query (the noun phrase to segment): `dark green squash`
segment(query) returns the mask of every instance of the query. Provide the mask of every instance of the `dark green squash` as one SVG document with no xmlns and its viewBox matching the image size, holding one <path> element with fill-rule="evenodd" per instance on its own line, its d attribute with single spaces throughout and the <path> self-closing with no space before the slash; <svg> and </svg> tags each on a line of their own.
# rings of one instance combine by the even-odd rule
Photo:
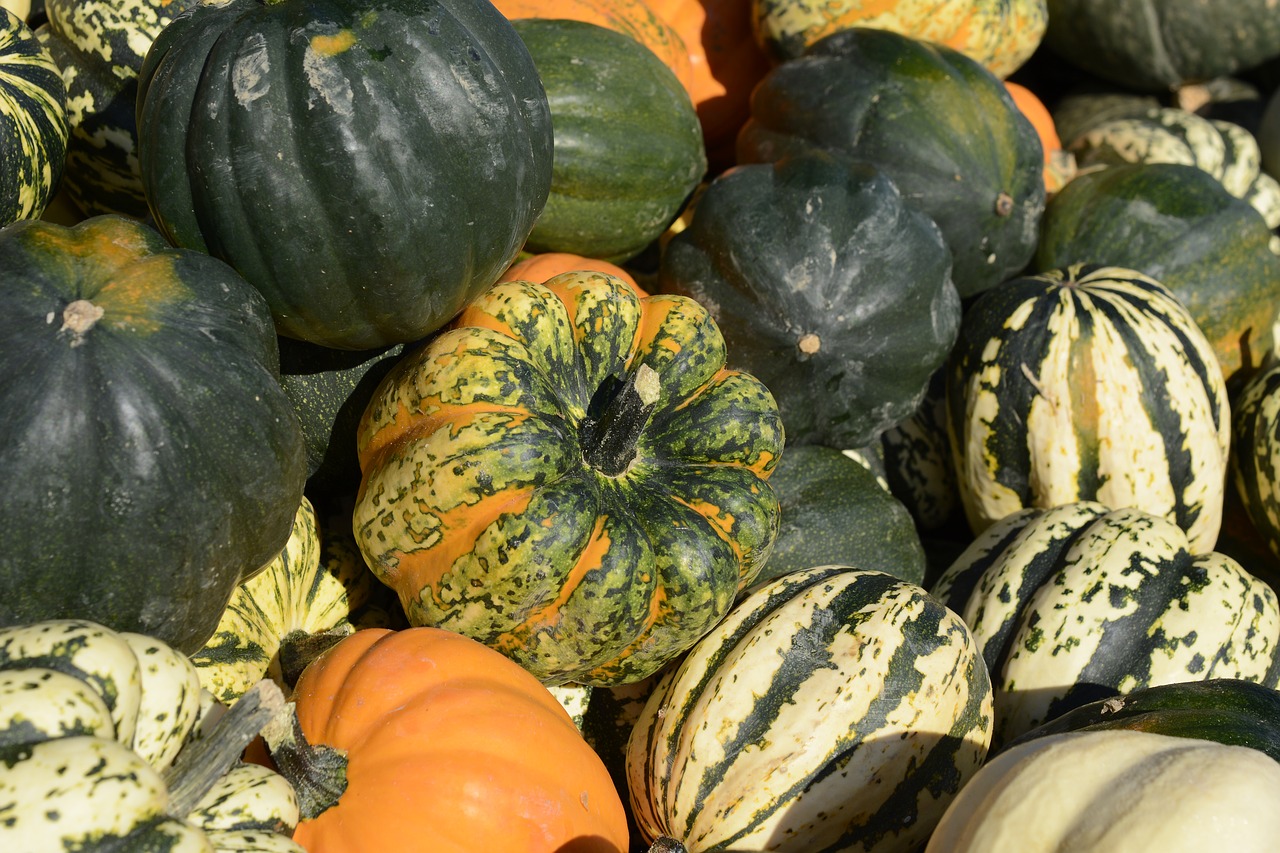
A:
<svg viewBox="0 0 1280 853">
<path fill-rule="evenodd" d="M 620 263 L 636 255 L 664 231 L 708 169 L 701 128 L 695 108 L 684 86 L 653 52 L 630 36 L 587 22 L 545 18 L 516 19 L 514 26 L 532 55 L 547 94 L 554 131 L 554 162 L 550 196 L 528 239 L 527 249 L 536 252 L 568 252 Z"/>
<path fill-rule="evenodd" d="M 68 135 L 66 119 L 66 91 L 58 69 L 48 51 L 23 21 L 5 9 L 0 8 L 0 226 L 22 219 L 31 219 L 41 215 L 53 197 L 62 173 Z"/>
<path fill-rule="evenodd" d="M 7 484 L 0 508 L 0 626 L 64 617 L 91 619 L 118 630 L 146 633 L 190 654 L 209 638 L 234 587 L 274 558 L 287 541 L 302 493 L 306 464 L 298 422 L 277 381 L 277 351 L 268 308 L 260 295 L 223 263 L 199 252 L 173 249 L 152 229 L 118 216 L 102 216 L 69 228 L 30 219 L 0 229 L 0 376 L 0 477 Z"/>
<path fill-rule="evenodd" d="M 515 257 L 546 200 L 551 178 L 552 134 L 547 102 L 531 58 L 513 28 L 490 4 L 459 0 L 235 0 L 201 5 L 166 28 L 152 46 L 139 78 L 140 162 L 149 206 L 162 232 L 176 245 L 207 251 L 229 263 L 266 296 L 281 334 L 336 348 L 369 349 L 416 340 L 442 326 L 496 279 Z"/>
<path fill-rule="evenodd" d="M 791 445 L 814 443 L 843 449 L 861 447 L 917 409 L 931 375 L 943 364 L 960 328 L 960 302 L 950 276 L 950 256 L 937 226 L 908 204 L 884 171 L 863 163 L 847 164 L 819 150 L 773 162 L 743 165 L 715 179 L 700 196 L 690 225 L 671 239 L 661 259 L 659 290 L 689 296 L 706 307 L 724 334 L 732 364 L 763 380 L 777 400 Z"/>
<path fill-rule="evenodd" d="M 1259 214 L 1248 203 L 1233 196 L 1212 176 L 1190 165 L 1160 164 L 1127 164 L 1078 175 L 1051 200 L 1046 209 L 1034 264 L 1042 272 L 1076 263 L 1102 263 L 1134 269 L 1160 281 L 1182 302 L 1212 345 L 1225 376 L 1248 375 L 1274 345 L 1272 327 L 1280 294 L 1280 258 L 1269 249 L 1272 235 Z"/>
<path fill-rule="evenodd" d="M 1042 145 L 1030 121 L 1017 109 L 1004 85 L 981 65 L 956 51 L 886 31 L 856 27 L 829 35 L 807 49 L 804 56 L 778 64 L 757 86 L 751 98 L 751 116 L 738 135 L 738 162 L 770 162 L 803 150 L 823 149 L 847 161 L 863 161 L 875 165 L 896 183 L 905 198 L 939 225 L 953 256 L 952 275 L 961 297 L 970 297 L 1021 271 L 1031 257 L 1045 200 Z"/>
</svg>

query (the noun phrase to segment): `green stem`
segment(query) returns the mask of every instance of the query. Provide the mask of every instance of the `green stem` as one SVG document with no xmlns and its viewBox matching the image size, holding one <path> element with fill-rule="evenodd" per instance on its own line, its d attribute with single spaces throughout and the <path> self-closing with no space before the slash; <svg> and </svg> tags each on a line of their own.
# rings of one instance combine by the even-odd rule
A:
<svg viewBox="0 0 1280 853">
<path fill-rule="evenodd" d="M 282 683 L 289 689 L 292 690 L 305 667 L 322 653 L 352 633 L 354 629 L 349 623 L 326 631 L 314 633 L 298 630 L 286 634 L 282 639 L 277 655 Z"/>
<path fill-rule="evenodd" d="M 656 371 L 647 365 L 643 365 L 620 382 L 606 388 L 602 386 L 593 405 L 602 405 L 598 415 L 587 414 L 580 427 L 581 444 L 586 462 L 608 476 L 615 476 L 625 471 L 635 457 L 637 443 L 660 396 L 660 385 Z"/>
<path fill-rule="evenodd" d="M 322 744 L 314 746 L 308 742 L 298 720 L 295 705 L 291 702 L 263 728 L 262 734 L 278 770 L 292 785 L 297 793 L 301 817 L 306 820 L 313 819 L 337 803 L 347 786 L 347 754 L 344 750 Z"/>
</svg>

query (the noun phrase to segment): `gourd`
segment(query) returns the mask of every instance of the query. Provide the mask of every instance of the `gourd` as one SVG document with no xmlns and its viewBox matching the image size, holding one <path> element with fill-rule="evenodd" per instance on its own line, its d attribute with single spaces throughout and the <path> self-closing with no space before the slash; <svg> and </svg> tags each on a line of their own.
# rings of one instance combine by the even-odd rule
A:
<svg viewBox="0 0 1280 853">
<path fill-rule="evenodd" d="M 938 223 L 953 257 L 952 277 L 962 299 L 971 297 L 1021 271 L 1032 255 L 1045 200 L 1042 148 L 1032 124 L 1017 108 L 1004 85 L 982 66 L 955 50 L 884 30 L 856 27 L 825 36 L 796 58 L 773 67 L 752 93 L 751 116 L 737 136 L 738 163 L 770 162 L 816 147 L 846 161 L 871 163 L 889 177 L 914 207 Z"/>
<path fill-rule="evenodd" d="M 18 220 L 37 218 L 50 203 L 62 175 L 68 136 L 66 116 L 66 88 L 51 55 L 24 21 L 13 12 L 0 8 L 0 227 Z"/>
<path fill-rule="evenodd" d="M 687 91 L 665 65 L 634 39 L 602 26 L 578 21 L 534 18 L 514 21 L 514 27 L 532 57 L 545 90 L 554 129 L 554 161 L 550 191 L 544 209 L 527 237 L 526 250 L 534 252 L 570 252 L 619 264 L 637 255 L 663 232 L 706 172 L 707 163 L 700 123 Z"/>
<path fill-rule="evenodd" d="M 997 756 L 982 768 L 949 806 L 925 849 L 928 853 L 1080 853 L 1099 851 L 1153 851 L 1192 850 L 1217 845 L 1257 853 L 1273 849 L 1280 818 L 1270 804 L 1280 792 L 1280 764 L 1250 748 L 1137 731 L 1103 731 L 1058 734 L 1037 739 Z"/>
<path fill-rule="evenodd" d="M 298 803 L 288 782 L 267 768 L 236 763 L 242 748 L 285 703 L 278 689 L 264 683 L 227 711 L 202 692 L 193 666 L 184 655 L 154 638 L 130 632 L 116 632 L 94 622 L 67 619 L 0 628 L 0 756 L 0 806 L 8 817 L 0 826 L 0 847 L 37 853 L 75 849 L 171 849 L 226 852 L 248 850 L 302 853 L 287 837 L 299 819 Z"/>
<path fill-rule="evenodd" d="M 691 225 L 670 238 L 660 264 L 659 290 L 689 297 L 706 306 L 725 337 L 732 364 L 763 380 L 777 401 L 791 444 L 819 444 L 839 448 L 861 447 L 916 410 L 930 377 L 946 359 L 960 327 L 960 301 L 950 275 L 950 257 L 940 230 L 907 202 L 885 171 L 863 164 L 850 164 L 813 150 L 770 163 L 744 164 L 713 181 L 700 196 Z"/>
<path fill-rule="evenodd" d="M 225 264 L 201 252 L 170 248 L 158 233 L 131 219 L 110 215 L 90 218 L 72 228 L 26 219 L 0 231 L 0 370 L 8 379 L 0 388 L 0 475 L 9 485 L 0 504 L 0 625 L 18 625 L 53 618 L 78 617 L 155 637 L 188 654 L 208 640 L 234 587 L 274 558 L 285 544 L 302 494 L 306 465 L 298 422 L 278 383 L 276 337 L 262 296 Z"/>
<path fill-rule="evenodd" d="M 693 643 L 727 612 L 735 596 L 760 571 L 777 534 L 778 502 L 767 481 L 783 446 L 783 431 L 775 402 L 759 379 L 727 367 L 724 339 L 704 308 L 684 296 L 639 297 L 629 284 L 603 274 L 583 271 L 559 275 L 541 284 L 519 281 L 498 283 L 466 310 L 448 330 L 402 360 L 384 380 L 365 413 L 358 439 L 363 478 L 352 521 L 357 541 L 371 570 L 396 591 L 411 624 L 441 627 L 480 640 L 513 658 L 546 683 L 617 684 L 646 677 Z"/>
<path fill-rule="evenodd" d="M 1276 647 L 1280 640 L 1280 606 L 1273 590 L 1223 553 L 1196 553 L 1182 530 L 1168 520 L 1133 508 L 1112 509 L 1094 502 L 1074 502 L 1048 509 L 1024 509 L 999 520 L 976 538 L 931 587 L 930 592 L 965 621 L 979 645 L 995 689 L 994 743 L 998 746 L 1078 706 L 1157 685 L 1215 678 L 1239 678 L 1274 688 L 1280 676 Z"/>
<path fill-rule="evenodd" d="M 794 572 L 757 588 L 657 683 L 630 735 L 626 764 L 633 809 L 645 839 L 670 837 L 689 853 L 704 851 L 910 850 L 925 840 L 947 805 L 986 758 L 992 723 L 991 686 L 977 646 L 962 621 L 919 587 L 879 572 L 827 565 Z"/>
<path fill-rule="evenodd" d="M 311 853 L 338 853 L 378 849 L 440 853 L 483 850 L 535 853 L 571 850 L 587 853 L 620 853 L 627 849 L 627 829 L 622 804 L 604 765 L 579 734 L 568 714 L 533 676 L 495 651 L 459 634 L 427 626 L 396 631 L 372 628 L 356 632 L 322 654 L 305 669 L 293 694 L 296 726 L 277 719 L 265 733 L 275 762 L 298 788 L 304 814 L 293 838 Z"/>
<path fill-rule="evenodd" d="M 958 341 L 949 361 L 946 393 L 952 454 L 965 513 L 975 533 L 1023 507 L 1050 507 L 1075 501 L 1097 501 L 1110 507 L 1135 507 L 1169 519 L 1186 532 L 1192 554 L 1211 551 L 1221 526 L 1231 421 L 1223 374 L 1211 346 L 1185 308 L 1161 283 L 1134 270 L 1075 263 L 1069 267 L 1011 280 L 987 292 L 966 310 Z"/>
<path fill-rule="evenodd" d="M 1273 556 L 1280 557 L 1280 483 L 1277 478 L 1280 449 L 1277 429 L 1280 424 L 1280 362 L 1272 359 L 1244 384 L 1236 398 L 1232 419 L 1232 455 L 1230 461 L 1231 485 L 1254 529 Z"/>
<path fill-rule="evenodd" d="M 229 263 L 265 295 L 280 334 L 339 349 L 371 349 L 419 340 L 444 325 L 512 263 L 546 201 L 551 182 L 552 128 L 538 72 L 510 23 L 486 2 L 391 0 L 370 16 L 367 4 L 350 0 L 236 1 L 201 5 L 166 28 L 151 47 L 139 78 L 140 164 L 148 205 L 160 231 L 175 245 L 206 251 Z"/>
</svg>

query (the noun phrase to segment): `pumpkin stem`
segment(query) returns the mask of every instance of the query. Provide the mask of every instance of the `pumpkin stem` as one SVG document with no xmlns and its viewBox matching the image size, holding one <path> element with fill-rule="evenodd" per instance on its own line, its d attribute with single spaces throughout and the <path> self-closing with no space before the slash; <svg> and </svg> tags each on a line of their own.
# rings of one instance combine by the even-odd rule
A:
<svg viewBox="0 0 1280 853">
<path fill-rule="evenodd" d="M 345 750 L 321 744 L 313 745 L 308 742 L 297 717 L 295 704 L 291 702 L 261 730 L 271 756 L 279 771 L 296 791 L 302 820 L 312 820 L 336 804 L 347 787 L 347 754 Z"/>
<path fill-rule="evenodd" d="M 660 397 L 660 385 L 657 372 L 647 364 L 642 364 L 639 369 L 620 381 L 613 377 L 598 389 L 580 426 L 581 444 L 586 462 L 608 476 L 615 476 L 625 471 L 635 457 L 637 441 Z"/>
<path fill-rule="evenodd" d="M 59 331 L 70 331 L 72 335 L 71 346 L 75 347 L 80 345 L 87 333 L 105 313 L 103 309 L 87 299 L 77 299 L 67 304 L 63 312 L 63 324 Z"/>
<path fill-rule="evenodd" d="M 687 853 L 687 849 L 680 841 L 668 836 L 660 836 L 654 840 L 652 844 L 648 849 L 647 853 Z"/>
<path fill-rule="evenodd" d="M 301 630 L 291 631 L 282 638 L 277 654 L 277 658 L 282 683 L 291 690 L 307 665 L 325 651 L 352 633 L 354 628 L 347 623 L 325 631 L 314 633 Z"/>
<path fill-rule="evenodd" d="M 170 796 L 170 815 L 184 820 L 220 778 L 225 775 L 240 758 L 245 749 L 269 721 L 280 714 L 285 707 L 285 698 L 277 684 L 264 678 L 248 689 L 214 725 L 209 734 L 184 747 L 173 764 L 163 774 Z"/>
</svg>

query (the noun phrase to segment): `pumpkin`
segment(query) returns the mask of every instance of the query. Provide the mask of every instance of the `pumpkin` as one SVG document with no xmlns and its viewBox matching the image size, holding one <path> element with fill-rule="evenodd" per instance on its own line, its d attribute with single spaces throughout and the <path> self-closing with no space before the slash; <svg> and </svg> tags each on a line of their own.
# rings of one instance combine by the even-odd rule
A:
<svg viewBox="0 0 1280 853">
<path fill-rule="evenodd" d="M 732 364 L 764 381 L 777 401 L 790 444 L 819 444 L 839 448 L 860 447 L 916 410 L 930 377 L 946 359 L 960 326 L 960 302 L 950 275 L 950 257 L 938 227 L 910 205 L 884 171 L 865 165 L 850 165 L 815 150 L 769 163 L 742 165 L 714 180 L 701 195 L 690 226 L 670 238 L 661 260 L 659 290 L 687 296 L 706 306 L 724 335 Z"/>
<path fill-rule="evenodd" d="M 10 817 L 0 824 L 0 846 L 7 850 L 44 851 L 75 849 L 171 849 L 217 851 L 257 850 L 302 853 L 287 837 L 299 819 L 297 799 L 287 781 L 265 768 L 234 764 L 242 748 L 285 703 L 278 689 L 262 684 L 229 710 L 205 700 L 192 665 L 184 655 L 154 638 L 130 632 L 117 632 L 86 620 L 49 620 L 0 630 L 0 747 L 5 763 L 0 772 L 0 808 Z"/>
<path fill-rule="evenodd" d="M 278 383 L 276 340 L 262 296 L 224 264 L 200 252 L 170 248 L 156 231 L 123 217 L 105 214 L 70 228 L 29 219 L 0 230 L 0 371 L 10 378 L 0 391 L 0 474 L 10 486 L 0 504 L 0 624 L 12 625 L 63 617 L 85 618 L 156 637 L 188 654 L 208 640 L 234 587 L 280 553 L 303 493 L 305 459 L 298 422 Z"/>
<path fill-rule="evenodd" d="M 996 714 L 994 743 L 1000 745 L 1080 705 L 1155 685 L 1213 678 L 1242 678 L 1274 687 L 1280 675 L 1276 649 L 1280 638 L 1280 610 L 1275 593 L 1233 560 L 1217 552 L 1196 553 L 1184 531 L 1166 519 L 1132 508 L 1112 509 L 1094 502 L 1075 502 L 1048 509 L 1026 509 L 1013 513 L 982 532 L 931 587 L 931 593 L 963 618 L 976 638 L 994 685 Z"/>
<path fill-rule="evenodd" d="M 983 294 L 966 312 L 948 368 L 947 389 L 948 430 L 962 503 L 971 528 L 977 533 L 1016 510 L 1092 500 L 1113 507 L 1135 507 L 1168 519 L 1186 531 L 1192 553 L 1210 552 L 1218 535 L 1226 486 L 1230 417 L 1224 378 L 1212 348 L 1183 305 L 1162 284 L 1134 270 L 1081 264 L 1012 280 Z"/>
<path fill-rule="evenodd" d="M 646 838 L 671 837 L 688 853 L 723 851 L 909 850 L 925 840 L 949 802 L 985 760 L 991 732 L 991 686 L 977 647 L 964 623 L 919 587 L 879 572 L 827 565 L 794 572 L 757 588 L 659 681 L 635 725 L 625 761 L 637 823 Z"/>
<path fill-rule="evenodd" d="M 1273 329 L 1280 259 L 1270 248 L 1272 233 L 1253 207 L 1232 195 L 1209 174 L 1188 164 L 1123 164 L 1079 175 L 1048 203 L 1032 269 L 1045 271 L 1082 263 L 1104 263 L 1137 270 L 1163 283 L 1185 307 L 1210 344 L 1225 377 L 1232 386 L 1254 373 L 1274 344 Z"/>
<path fill-rule="evenodd" d="M 369 568 L 397 592 L 410 624 L 439 626 L 477 639 L 512 657 L 546 683 L 614 684 L 644 678 L 694 642 L 727 612 L 736 594 L 760 571 L 776 536 L 779 504 L 767 481 L 782 449 L 783 433 L 776 405 L 759 379 L 727 367 L 724 339 L 704 308 L 684 296 L 640 297 L 624 282 L 599 273 L 575 272 L 543 282 L 498 283 L 467 309 L 450 329 L 402 360 L 384 380 L 366 412 L 357 440 L 363 476 L 352 525 Z"/>
<path fill-rule="evenodd" d="M 311 853 L 394 849 L 405 853 L 489 850 L 511 853 L 553 853 L 560 850 L 617 853 L 627 850 L 627 828 L 622 803 L 604 765 L 582 738 L 567 713 L 533 676 L 495 651 L 459 634 L 427 626 L 396 631 L 375 628 L 359 631 L 327 650 L 304 670 L 294 693 L 297 729 L 275 724 L 266 731 L 273 758 L 298 788 L 305 810 L 293 838 Z"/>
<path fill-rule="evenodd" d="M 752 92 L 751 115 L 737 137 L 738 163 L 771 162 L 816 147 L 846 161 L 873 164 L 895 183 L 909 203 L 937 223 L 953 256 L 952 276 L 961 298 L 969 298 L 1021 271 L 1034 251 L 1037 229 L 1045 202 L 1042 149 L 1035 131 L 1000 81 L 972 60 L 957 51 L 884 30 L 857 27 L 828 35 L 807 49 L 804 55 L 774 67 Z"/>
<path fill-rule="evenodd" d="M 411 0 L 385 0 L 372 15 L 367 3 L 346 0 L 237 1 L 199 5 L 165 29 L 152 46 L 139 78 L 140 165 L 148 203 L 159 230 L 175 245 L 207 251 L 230 264 L 266 296 L 280 334 L 339 349 L 370 349 L 418 340 L 442 326 L 493 281 L 514 259 L 545 202 L 551 181 L 552 124 L 536 69 L 510 23 L 489 5 L 451 0 L 427 5 Z"/>
<path fill-rule="evenodd" d="M 1044 167 L 1043 174 L 1047 195 L 1051 197 L 1073 178 L 1078 168 L 1074 155 L 1064 149 L 1051 113 L 1044 103 L 1033 91 L 1018 83 L 1006 80 L 1004 84 L 1018 109 L 1032 124 L 1040 140 L 1043 151 Z"/>
<path fill-rule="evenodd" d="M 47 23 L 37 31 L 61 72 L 67 91 L 67 120 L 69 135 L 62 188 L 71 204 L 84 216 L 113 213 L 144 219 L 148 212 L 138 163 L 138 132 L 136 120 L 137 77 L 146 53 L 158 33 L 182 13 L 197 4 L 195 0 L 45 0 Z"/>
<path fill-rule="evenodd" d="M 605 273 L 621 280 L 632 286 L 641 297 L 650 295 L 639 287 L 630 273 L 623 268 L 607 261 L 566 252 L 546 252 L 544 253 L 531 253 L 512 264 L 499 278 L 499 281 L 523 280 L 541 282 L 561 273 L 579 271 L 591 271 Z"/>
<path fill-rule="evenodd" d="M 1009 75 L 1031 57 L 1046 31 L 1047 15 L 1045 0 L 893 0 L 881 3 L 866 3 L 861 0 L 837 0 L 816 5 L 798 0 L 751 0 L 754 28 L 760 43 L 776 61 L 798 58 L 805 49 L 828 34 L 855 27 L 882 29 L 950 47 L 972 58 L 1001 79 Z"/>
<path fill-rule="evenodd" d="M 22 19 L 6 9 L 0 9 L 0 226 L 22 219 L 32 219 L 41 215 L 52 199 L 62 174 L 68 136 L 66 116 L 66 89 L 52 56 Z"/>
<path fill-rule="evenodd" d="M 554 128 L 554 162 L 550 192 L 544 208 L 528 236 L 526 247 L 531 252 L 568 252 L 620 263 L 635 256 L 663 232 L 706 172 L 707 164 L 700 124 L 689 94 L 675 77 L 645 46 L 613 30 L 580 21 L 526 18 L 513 24 L 535 62 L 545 89 Z"/>
<path fill-rule="evenodd" d="M 1046 48 L 1082 70 L 1132 91 L 1160 93 L 1192 83 L 1226 75 L 1253 67 L 1280 55 L 1280 19 L 1269 0 L 1241 0 L 1215 7 L 1213 15 L 1207 15 L 1201 0 L 1166 0 L 1154 5 L 1143 0 L 1048 0 L 1049 24 L 1043 38 Z"/>
<path fill-rule="evenodd" d="M 1280 765 L 1251 748 L 1138 731 L 1105 731 L 1058 734 L 1035 740 L 998 756 L 982 768 L 950 805 L 924 851 L 931 853 L 1089 853 L 1096 851 L 1147 851 L 1192 850 L 1216 845 L 1256 853 L 1273 849 L 1280 818 L 1271 806 L 1280 791 Z"/>
</svg>

